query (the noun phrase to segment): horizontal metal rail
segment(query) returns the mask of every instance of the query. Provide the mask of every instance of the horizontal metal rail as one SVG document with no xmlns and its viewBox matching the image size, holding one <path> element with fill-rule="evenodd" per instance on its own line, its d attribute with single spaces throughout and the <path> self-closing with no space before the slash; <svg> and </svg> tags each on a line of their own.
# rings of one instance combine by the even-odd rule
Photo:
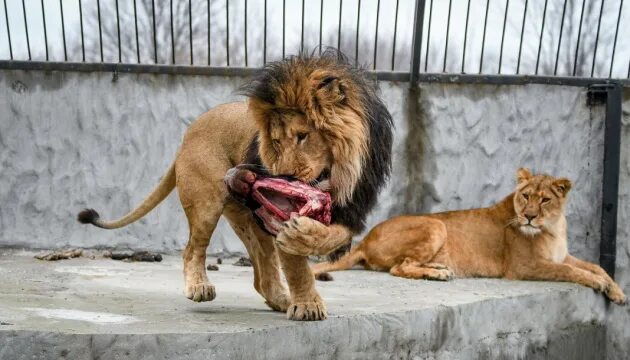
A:
<svg viewBox="0 0 630 360">
<path fill-rule="evenodd" d="M 244 77 L 254 75 L 260 68 L 246 67 L 222 67 L 175 65 L 134 64 L 114 63 L 96 63 L 62 62 L 0 60 L 0 69 L 13 70 L 60 71 L 87 72 L 103 72 L 153 74 L 188 75 L 217 76 L 229 76 Z M 595 84 L 615 83 L 625 87 L 630 87 L 630 79 L 619 79 L 526 75 L 495 75 L 461 74 L 419 73 L 417 81 L 421 83 L 483 84 L 504 85 L 545 84 L 550 85 L 579 86 L 589 86 Z M 411 74 L 407 72 L 395 71 L 379 71 L 367 70 L 368 75 L 377 80 L 400 82 L 408 82 Z"/>
</svg>

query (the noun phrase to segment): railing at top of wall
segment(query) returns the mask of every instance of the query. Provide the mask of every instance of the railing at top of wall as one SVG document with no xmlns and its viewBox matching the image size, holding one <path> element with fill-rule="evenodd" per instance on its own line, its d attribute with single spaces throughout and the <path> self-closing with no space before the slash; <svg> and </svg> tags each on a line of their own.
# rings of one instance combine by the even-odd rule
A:
<svg viewBox="0 0 630 360">
<path fill-rule="evenodd" d="M 114 0 L 8 0 L 3 0 L 4 15 L 0 35 L 0 68 L 148 72 L 156 73 L 240 75 L 293 53 L 319 51 L 326 46 L 335 46 L 383 79 L 404 80 L 510 83 L 528 82 L 589 84 L 613 81 L 627 85 L 630 77 L 630 43 L 624 36 L 630 27 L 630 8 L 621 0 L 394 0 L 322 0 L 316 1 L 256 0 L 136 0 L 129 2 Z"/>
</svg>

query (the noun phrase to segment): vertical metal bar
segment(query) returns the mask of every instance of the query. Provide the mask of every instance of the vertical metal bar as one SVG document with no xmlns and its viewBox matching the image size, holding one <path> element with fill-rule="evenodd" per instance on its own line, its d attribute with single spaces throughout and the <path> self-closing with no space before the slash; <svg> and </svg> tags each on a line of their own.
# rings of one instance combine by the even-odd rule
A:
<svg viewBox="0 0 630 360">
<path fill-rule="evenodd" d="M 621 15 L 622 14 L 623 0 L 621 0 L 620 3 L 619 10 L 616 27 L 615 35 L 613 43 L 613 48 L 612 52 L 610 68 L 609 73 L 609 78 L 611 78 L 612 74 L 615 53 L 617 40 L 618 33 Z"/>
<path fill-rule="evenodd" d="M 304 0 L 302 0 L 302 30 L 300 34 L 300 53 L 301 55 L 304 51 Z"/>
<path fill-rule="evenodd" d="M 340 0 L 339 13 L 338 32 L 338 39 L 337 50 L 340 51 L 341 51 L 341 35 L 342 17 L 342 12 L 343 0 Z"/>
<path fill-rule="evenodd" d="M 30 42 L 28 28 L 26 12 L 25 7 L 25 2 L 26 1 L 22 0 L 23 16 L 24 19 L 25 33 L 27 44 L 27 48 L 28 52 L 29 60 L 31 60 L 31 55 Z"/>
<path fill-rule="evenodd" d="M 189 7 L 188 11 L 189 19 L 189 41 L 190 61 L 190 65 L 194 65 L 193 46 L 193 40 L 192 19 L 192 5 L 191 0 L 189 0 L 188 3 Z M 245 40 L 246 42 L 246 37 Z"/>
<path fill-rule="evenodd" d="M 556 59 L 554 67 L 554 75 L 558 74 L 557 73 L 558 62 L 559 58 L 559 54 L 561 47 L 563 28 L 564 22 L 567 4 L 567 0 L 565 0 L 564 3 L 563 11 L 561 20 L 561 24 L 559 36 L 558 46 L 556 55 Z"/>
<path fill-rule="evenodd" d="M 428 60 L 430 49 L 430 36 L 431 34 L 432 16 L 433 0 L 430 0 L 429 11 L 429 22 L 427 28 L 427 40 L 425 56 L 425 60 L 424 71 L 427 72 L 428 64 Z"/>
<path fill-rule="evenodd" d="M 543 36 L 544 32 L 546 16 L 546 12 L 548 3 L 548 0 L 545 0 L 543 13 L 541 30 L 540 34 L 538 51 L 537 56 L 536 67 L 535 72 L 536 76 L 538 73 L 540 56 L 541 52 Z"/>
<path fill-rule="evenodd" d="M 465 26 L 465 30 L 463 48 L 461 72 L 464 73 L 465 67 L 466 46 L 467 42 L 467 35 L 469 19 L 470 7 L 470 0 L 468 0 L 467 5 L 466 19 Z"/>
<path fill-rule="evenodd" d="M 170 0 L 170 28 L 171 36 L 172 56 L 172 64 L 175 64 L 175 47 L 174 32 L 173 13 L 173 0 Z"/>
<path fill-rule="evenodd" d="M 85 55 L 84 36 L 83 22 L 82 11 L 82 2 L 83 1 L 79 0 L 79 7 L 80 23 L 81 41 L 82 57 L 82 61 L 85 62 Z"/>
<path fill-rule="evenodd" d="M 583 21 L 583 17 L 585 8 L 585 4 L 586 0 L 583 0 L 582 8 L 581 13 L 578 31 L 578 34 L 576 47 L 574 64 L 573 71 L 573 76 L 577 75 L 576 74 L 577 68 L 577 62 L 579 50 L 581 33 Z"/>
<path fill-rule="evenodd" d="M 391 70 L 394 71 L 395 65 L 396 42 L 397 32 L 398 17 L 399 5 L 399 0 L 396 0 L 395 17 L 394 31 L 393 40 L 392 53 L 392 57 Z"/>
<path fill-rule="evenodd" d="M 266 63 L 266 58 L 267 52 L 266 54 L 267 40 L 267 0 L 264 0 L 264 25 L 263 44 L 263 65 L 267 64 Z"/>
<path fill-rule="evenodd" d="M 447 22 L 447 29 L 446 34 L 445 49 L 443 67 L 443 72 L 445 72 L 446 68 L 448 49 L 448 44 L 450 29 L 451 7 L 452 9 L 452 0 L 449 0 L 449 4 Z"/>
<path fill-rule="evenodd" d="M 206 3 L 208 6 L 207 20 L 208 20 L 208 60 L 208 66 L 210 66 L 210 0 L 207 0 Z"/>
<path fill-rule="evenodd" d="M 593 53 L 593 59 L 592 64 L 591 75 L 589 76 L 593 77 L 594 76 L 594 72 L 596 60 L 597 50 L 598 46 L 598 42 L 600 31 L 601 22 L 603 11 L 604 4 L 604 0 L 601 0 L 600 14 L 599 14 L 597 30 L 595 42 L 595 45 Z"/>
<path fill-rule="evenodd" d="M 320 15 L 319 34 L 319 55 L 321 55 L 322 51 L 322 39 L 323 19 L 323 0 L 320 0 Z"/>
<path fill-rule="evenodd" d="M 8 40 L 10 55 L 10 59 L 13 60 L 12 44 L 11 40 L 10 29 L 9 23 L 7 6 L 6 4 L 6 0 L 3 1 L 4 3 L 5 19 L 7 32 Z"/>
<path fill-rule="evenodd" d="M 416 0 L 414 18 L 413 33 L 411 54 L 410 75 L 410 85 L 413 87 L 417 85 L 419 75 L 422 41 L 423 24 L 425 11 L 425 0 Z M 427 48 L 428 50 L 428 43 Z"/>
<path fill-rule="evenodd" d="M 355 51 L 355 66 L 358 66 L 359 40 L 360 20 L 360 18 L 361 0 L 358 0 L 357 13 L 357 25 L 356 30 Z"/>
<path fill-rule="evenodd" d="M 517 63 L 517 67 L 516 74 L 519 74 L 520 70 L 520 65 L 522 50 L 522 46 L 524 34 L 524 29 L 526 21 L 527 8 L 528 2 L 529 1 L 525 0 L 524 11 L 522 25 L 520 41 L 519 46 L 519 50 Z"/>
<path fill-rule="evenodd" d="M 247 32 L 247 8 L 248 2 L 249 1 L 245 0 L 244 13 L 244 41 L 245 61 L 245 65 L 247 68 L 248 64 L 248 59 Z"/>
<path fill-rule="evenodd" d="M 118 0 L 115 1 L 116 17 L 117 30 L 118 48 L 118 62 L 120 63 L 122 62 L 121 51 L 121 44 L 120 27 L 119 8 L 118 4 Z"/>
<path fill-rule="evenodd" d="M 47 38 L 47 31 L 45 15 L 45 11 L 44 4 L 43 0 L 41 0 L 42 17 L 43 23 L 44 36 L 45 44 L 46 61 L 50 60 L 49 59 L 48 45 Z M 99 24 L 100 26 L 100 21 Z"/>
<path fill-rule="evenodd" d="M 502 34 L 500 49 L 499 65 L 498 72 L 500 75 L 501 71 L 502 63 L 502 59 L 504 43 L 504 38 L 505 34 L 507 17 L 509 6 L 509 0 L 507 0 L 506 5 L 504 19 Z"/>
<path fill-rule="evenodd" d="M 99 38 L 100 54 L 101 62 L 105 61 L 104 60 L 103 55 L 103 50 L 102 31 L 101 17 L 100 6 L 100 0 L 97 0 L 97 11 L 99 30 Z"/>
<path fill-rule="evenodd" d="M 230 66 L 230 62 L 229 49 L 230 49 L 229 42 L 229 0 L 226 0 L 226 62 L 228 67 Z"/>
<path fill-rule="evenodd" d="M 622 87 L 618 84 L 605 84 L 607 94 L 606 99 L 606 113 L 605 118 L 602 196 L 601 230 L 600 251 L 600 264 L 612 278 L 614 277 L 616 253 L 616 243 L 618 200 L 618 193 L 620 162 L 621 128 L 622 106 Z"/>
<path fill-rule="evenodd" d="M 629 59 L 628 66 L 627 78 L 630 78 L 630 61 Z"/>
<path fill-rule="evenodd" d="M 380 0 L 377 1 L 376 20 L 375 38 L 374 47 L 374 56 L 373 67 L 374 71 L 376 69 L 377 59 L 378 37 L 379 18 L 380 8 Z"/>
<path fill-rule="evenodd" d="M 156 36 L 156 26 L 155 5 L 155 0 L 152 0 L 152 17 L 153 33 L 153 37 L 154 57 L 154 63 L 157 64 L 158 62 L 158 52 Z"/>
<path fill-rule="evenodd" d="M 283 0 L 282 20 L 282 59 L 286 58 L 285 57 L 285 37 L 286 17 L 286 0 Z"/>
<path fill-rule="evenodd" d="M 487 0 L 485 15 L 484 26 L 483 34 L 482 39 L 481 55 L 480 57 L 479 74 L 483 73 L 482 72 L 483 62 L 483 58 L 485 46 L 486 32 L 487 28 L 487 24 L 489 9 L 490 0 Z"/>
<path fill-rule="evenodd" d="M 137 18 L 137 9 L 136 0 L 133 1 L 134 11 L 134 19 L 135 29 L 136 45 L 137 59 L 137 63 L 140 64 L 140 60 L 139 43 L 138 25 Z"/>
<path fill-rule="evenodd" d="M 64 52 L 64 61 L 67 61 L 67 48 L 66 44 L 65 27 L 64 15 L 63 8 L 63 2 L 64 1 L 60 0 L 60 12 L 61 18 L 62 32 L 62 36 Z"/>
</svg>

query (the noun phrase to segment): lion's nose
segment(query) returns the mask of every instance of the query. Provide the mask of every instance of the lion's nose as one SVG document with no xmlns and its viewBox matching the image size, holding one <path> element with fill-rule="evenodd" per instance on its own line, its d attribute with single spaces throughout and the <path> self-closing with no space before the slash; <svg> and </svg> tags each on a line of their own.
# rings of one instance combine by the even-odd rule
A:
<svg viewBox="0 0 630 360">
<path fill-rule="evenodd" d="M 526 214 L 525 216 L 529 223 L 532 223 L 530 222 L 538 216 L 536 215 L 528 215 Z"/>
</svg>

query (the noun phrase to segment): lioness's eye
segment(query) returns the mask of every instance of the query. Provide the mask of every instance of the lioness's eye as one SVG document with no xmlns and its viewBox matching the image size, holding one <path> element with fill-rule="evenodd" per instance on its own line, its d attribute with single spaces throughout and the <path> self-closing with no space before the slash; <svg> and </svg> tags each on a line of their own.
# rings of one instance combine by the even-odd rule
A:
<svg viewBox="0 0 630 360">
<path fill-rule="evenodd" d="M 542 201 L 542 203 L 546 203 L 550 201 L 552 199 L 548 198 L 543 198 Z"/>
<path fill-rule="evenodd" d="M 308 133 L 298 133 L 297 135 L 297 139 L 299 143 L 303 142 L 306 138 L 308 135 Z"/>
<path fill-rule="evenodd" d="M 522 195 L 525 200 L 529 200 L 529 195 L 527 194 L 522 194 Z"/>
</svg>

